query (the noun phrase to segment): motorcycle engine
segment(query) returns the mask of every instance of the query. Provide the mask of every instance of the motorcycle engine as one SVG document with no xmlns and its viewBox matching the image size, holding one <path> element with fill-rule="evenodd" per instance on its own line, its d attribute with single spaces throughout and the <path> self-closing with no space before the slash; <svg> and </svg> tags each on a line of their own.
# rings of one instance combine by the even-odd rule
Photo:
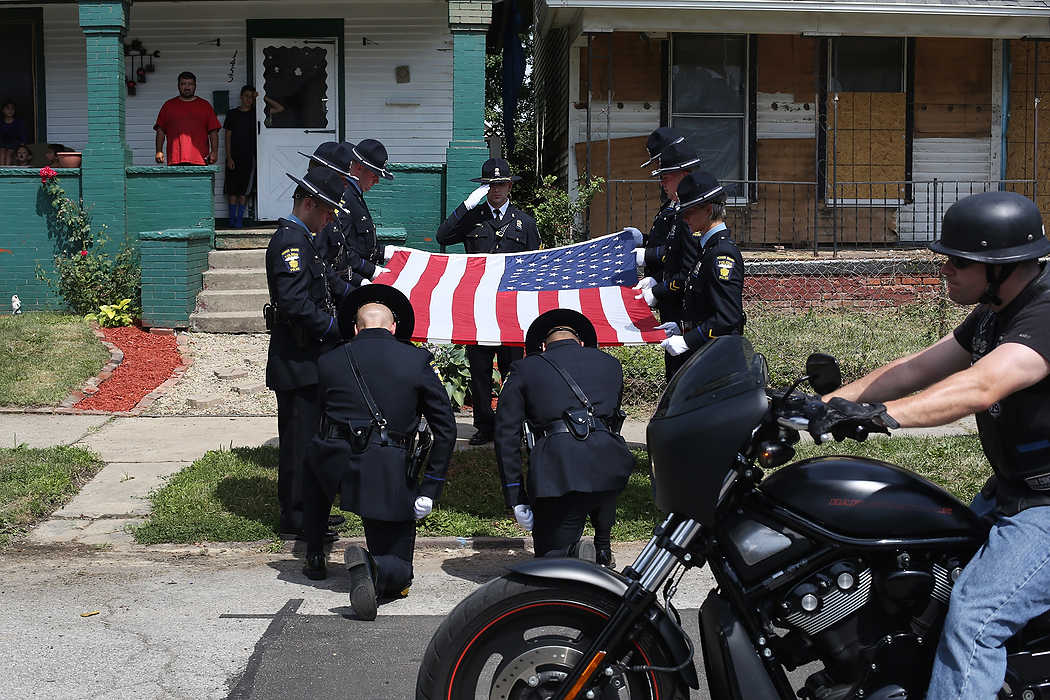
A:
<svg viewBox="0 0 1050 700">
<path fill-rule="evenodd" d="M 782 596 L 772 601 L 770 616 L 775 627 L 787 630 L 777 646 L 781 661 L 789 670 L 818 659 L 824 663 L 824 669 L 806 680 L 806 693 L 815 700 L 837 700 L 855 696 L 862 688 L 865 698 L 879 697 L 892 698 L 921 697 L 928 681 L 930 667 L 953 583 L 961 569 L 957 561 L 944 557 L 898 551 L 881 555 L 836 561 L 795 584 Z"/>
</svg>

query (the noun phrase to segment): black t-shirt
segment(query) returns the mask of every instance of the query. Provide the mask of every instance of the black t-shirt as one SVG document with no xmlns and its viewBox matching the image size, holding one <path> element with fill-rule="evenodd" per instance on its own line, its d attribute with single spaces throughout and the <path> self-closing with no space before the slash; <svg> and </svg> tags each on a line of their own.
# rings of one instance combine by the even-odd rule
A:
<svg viewBox="0 0 1050 700">
<path fill-rule="evenodd" d="M 254 110 L 245 111 L 235 108 L 227 112 L 223 128 L 231 132 L 231 155 L 235 158 L 254 158 L 256 147 L 256 120 Z"/>
<path fill-rule="evenodd" d="M 995 494 L 1000 509 L 1007 513 L 1038 505 L 1050 505 L 1050 480 L 1037 476 L 1042 472 L 1050 473 L 1050 377 L 1008 396 L 976 416 L 983 448 L 997 475 L 986 487 L 985 495 Z M 970 353 L 974 363 L 1004 343 L 1017 343 L 1030 348 L 1050 363 L 1050 273 L 1044 264 L 1039 275 L 1006 307 L 996 313 L 986 304 L 979 305 L 954 331 L 955 340 Z"/>
</svg>

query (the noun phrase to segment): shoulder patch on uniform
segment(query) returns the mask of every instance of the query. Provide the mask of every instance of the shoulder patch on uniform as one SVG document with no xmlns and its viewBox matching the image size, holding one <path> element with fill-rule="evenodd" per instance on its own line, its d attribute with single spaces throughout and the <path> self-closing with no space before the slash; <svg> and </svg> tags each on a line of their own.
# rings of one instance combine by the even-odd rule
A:
<svg viewBox="0 0 1050 700">
<path fill-rule="evenodd" d="M 287 266 L 289 271 L 294 272 L 300 272 L 300 267 L 299 261 L 300 257 L 300 249 L 296 247 L 290 247 L 281 251 L 281 256 Z"/>
<path fill-rule="evenodd" d="M 520 219 L 516 219 L 516 227 L 518 230 L 522 230 L 523 226 L 523 224 L 521 220 Z"/>
<path fill-rule="evenodd" d="M 439 380 L 443 382 L 443 378 L 441 374 L 440 370 L 437 364 L 437 360 L 432 357 L 428 364 Z"/>
<path fill-rule="evenodd" d="M 715 264 L 718 270 L 718 279 L 722 281 L 728 281 L 731 273 L 735 265 L 734 259 L 730 256 L 721 255 L 716 258 Z"/>
</svg>

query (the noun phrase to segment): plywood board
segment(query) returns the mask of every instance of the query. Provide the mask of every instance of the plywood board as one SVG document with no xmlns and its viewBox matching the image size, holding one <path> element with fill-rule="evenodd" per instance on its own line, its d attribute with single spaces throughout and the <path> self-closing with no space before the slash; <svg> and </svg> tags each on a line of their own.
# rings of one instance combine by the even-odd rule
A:
<svg viewBox="0 0 1050 700">
<path fill-rule="evenodd" d="M 806 38 L 796 35 L 758 35 L 752 40 L 756 41 L 757 61 L 757 91 L 768 93 L 787 93 L 793 95 L 793 101 L 801 103 L 814 102 L 816 81 L 815 70 L 818 40 L 814 38 Z"/>
<path fill-rule="evenodd" d="M 789 181 L 793 182 L 814 180 L 814 159 L 815 139 L 775 139 L 773 140 L 759 140 L 757 146 L 757 163 L 759 180 L 770 181 Z"/>
<path fill-rule="evenodd" d="M 991 104 L 991 85 L 992 40 L 969 38 L 928 38 L 920 37 L 915 39 L 915 74 L 914 97 L 916 104 Z M 1011 42 L 1011 53 L 1015 42 Z"/>
<path fill-rule="evenodd" d="M 592 236 L 603 235 L 628 225 L 647 230 L 660 205 L 660 194 L 659 185 L 649 177 L 649 171 L 638 167 L 647 157 L 645 148 L 646 136 L 615 139 L 611 140 L 611 176 L 613 180 L 630 180 L 643 182 L 617 183 L 608 186 L 592 200 L 590 208 L 590 228 Z M 605 178 L 607 173 L 606 162 L 607 146 L 605 141 L 591 141 L 591 172 L 593 176 Z M 582 176 L 586 169 L 586 143 L 576 143 L 575 148 L 577 171 Z M 613 199 L 612 216 L 611 222 L 606 220 L 606 198 L 610 188 Z"/>
<path fill-rule="evenodd" d="M 602 101 L 607 100 L 609 55 L 609 46 L 612 45 L 612 100 L 617 101 L 645 101 L 659 103 L 661 99 L 661 61 L 662 53 L 660 40 L 646 39 L 639 32 L 616 32 L 611 34 L 593 35 L 591 50 L 594 64 L 591 76 L 591 100 Z M 580 91 L 581 99 L 587 95 L 588 66 L 586 45 L 579 48 L 580 62 Z"/>
</svg>

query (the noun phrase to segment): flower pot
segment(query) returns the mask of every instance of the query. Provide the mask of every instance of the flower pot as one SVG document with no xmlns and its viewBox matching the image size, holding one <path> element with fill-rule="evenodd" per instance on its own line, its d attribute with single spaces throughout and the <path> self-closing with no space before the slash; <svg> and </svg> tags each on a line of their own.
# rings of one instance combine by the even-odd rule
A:
<svg viewBox="0 0 1050 700">
<path fill-rule="evenodd" d="M 57 155 L 59 167 L 64 168 L 78 168 L 81 166 L 82 156 L 81 152 L 62 152 L 55 154 Z"/>
</svg>

